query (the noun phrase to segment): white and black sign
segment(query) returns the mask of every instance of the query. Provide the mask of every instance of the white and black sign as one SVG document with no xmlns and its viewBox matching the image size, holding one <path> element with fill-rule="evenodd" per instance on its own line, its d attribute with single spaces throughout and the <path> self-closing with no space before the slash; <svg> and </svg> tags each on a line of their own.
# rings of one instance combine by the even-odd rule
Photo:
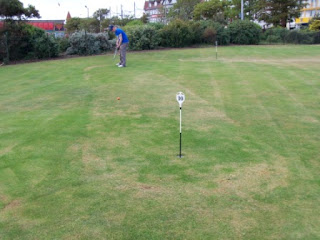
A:
<svg viewBox="0 0 320 240">
<path fill-rule="evenodd" d="M 178 101 L 180 108 L 182 107 L 182 103 L 185 101 L 185 97 L 184 93 L 180 92 L 179 91 L 176 95 L 176 100 Z"/>
</svg>

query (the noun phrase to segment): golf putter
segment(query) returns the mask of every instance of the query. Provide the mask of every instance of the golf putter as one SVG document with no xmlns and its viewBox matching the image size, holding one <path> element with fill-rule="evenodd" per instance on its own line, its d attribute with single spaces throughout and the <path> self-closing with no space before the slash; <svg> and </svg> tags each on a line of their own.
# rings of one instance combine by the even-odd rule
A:
<svg viewBox="0 0 320 240">
<path fill-rule="evenodd" d="M 114 53 L 113 60 L 114 60 L 117 54 L 118 48 L 116 48 Z"/>
</svg>

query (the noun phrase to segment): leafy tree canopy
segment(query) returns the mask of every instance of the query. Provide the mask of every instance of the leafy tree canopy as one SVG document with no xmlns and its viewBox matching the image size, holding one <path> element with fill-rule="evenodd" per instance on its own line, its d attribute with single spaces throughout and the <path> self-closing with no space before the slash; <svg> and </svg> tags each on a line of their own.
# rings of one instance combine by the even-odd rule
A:
<svg viewBox="0 0 320 240">
<path fill-rule="evenodd" d="M 107 9 L 99 9 L 93 13 L 93 18 L 95 18 L 99 20 L 105 20 L 107 18 L 110 11 Z"/>
<path fill-rule="evenodd" d="M 24 20 L 28 18 L 40 18 L 39 11 L 32 5 L 28 5 L 28 7 L 24 9 L 23 3 L 18 0 L 0 0 L 0 16 L 6 19 L 7 20 L 13 20 L 16 18 L 19 20 Z"/>
<path fill-rule="evenodd" d="M 178 18 L 184 20 L 188 20 L 192 19 L 194 8 L 197 4 L 201 2 L 200 0 L 177 0 L 172 9 L 170 9 L 169 17 Z"/>
<path fill-rule="evenodd" d="M 196 5 L 193 14 L 195 20 L 206 19 L 211 19 L 216 20 L 222 17 L 228 17 L 226 16 L 227 11 L 226 11 L 228 6 L 230 5 L 230 2 L 226 0 L 221 1 L 219 0 L 209 0 L 211 1 L 202 2 Z"/>
<path fill-rule="evenodd" d="M 314 21 L 309 25 L 309 29 L 311 30 L 318 31 L 320 30 L 320 20 L 316 20 Z"/>
<path fill-rule="evenodd" d="M 258 0 L 256 7 L 258 19 L 267 22 L 268 24 L 272 24 L 275 26 L 287 27 L 286 26 L 287 21 L 293 18 L 298 18 L 301 14 L 300 10 L 307 5 L 306 0 L 260 0 L 259 2 Z"/>
</svg>

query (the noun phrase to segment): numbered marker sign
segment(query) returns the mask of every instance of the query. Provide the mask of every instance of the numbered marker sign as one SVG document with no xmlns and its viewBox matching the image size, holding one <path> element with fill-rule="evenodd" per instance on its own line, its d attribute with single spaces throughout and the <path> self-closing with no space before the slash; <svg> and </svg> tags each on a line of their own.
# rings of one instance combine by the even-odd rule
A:
<svg viewBox="0 0 320 240">
<path fill-rule="evenodd" d="M 180 92 L 179 91 L 176 95 L 176 98 L 179 104 L 180 108 L 182 107 L 182 103 L 185 101 L 185 97 L 184 93 Z"/>
</svg>

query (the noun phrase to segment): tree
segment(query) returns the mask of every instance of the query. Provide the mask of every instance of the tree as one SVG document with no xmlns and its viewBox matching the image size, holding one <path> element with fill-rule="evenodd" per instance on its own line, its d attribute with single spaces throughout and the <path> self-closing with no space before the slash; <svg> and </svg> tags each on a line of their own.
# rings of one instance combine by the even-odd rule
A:
<svg viewBox="0 0 320 240">
<path fill-rule="evenodd" d="M 43 35 L 45 34 L 44 31 L 35 28 L 31 26 L 24 23 L 23 20 L 34 17 L 40 18 L 39 12 L 35 8 L 34 6 L 30 5 L 26 8 L 24 8 L 22 3 L 18 0 L 0 0 L 0 17 L 5 18 L 6 25 L 1 29 L 0 34 L 0 38 L 2 37 L 4 40 L 4 49 L 0 49 L 0 53 L 5 53 L 0 58 L 3 58 L 4 62 L 8 63 L 10 59 L 20 59 L 29 55 L 31 58 L 36 56 L 33 55 L 34 48 L 36 44 L 34 40 L 39 37 L 39 33 Z"/>
<path fill-rule="evenodd" d="M 309 25 L 309 29 L 311 30 L 318 31 L 320 30 L 320 20 L 315 20 Z"/>
<path fill-rule="evenodd" d="M 93 13 L 93 18 L 95 18 L 100 21 L 105 20 L 108 16 L 110 11 L 107 9 L 99 9 Z"/>
<path fill-rule="evenodd" d="M 225 0 L 224 1 L 216 0 L 209 0 L 211 1 L 202 2 L 196 5 L 194 9 L 193 15 L 195 20 L 206 19 L 210 19 L 218 21 L 224 20 L 226 18 L 228 14 L 227 10 L 230 6 L 230 2 Z"/>
<path fill-rule="evenodd" d="M 194 8 L 197 4 L 201 2 L 201 0 L 177 0 L 177 1 L 173 6 L 171 10 L 170 8 L 169 16 L 174 18 L 178 18 L 184 20 L 188 20 L 192 19 Z"/>
<path fill-rule="evenodd" d="M 65 27 L 68 34 L 71 34 L 77 31 L 80 31 L 81 29 L 81 19 L 77 17 L 72 18 L 68 19 L 66 24 Z"/>
<path fill-rule="evenodd" d="M 309 20 L 309 29 L 312 30 L 319 31 L 320 29 L 320 14 L 316 14 L 311 20 L 310 22 Z"/>
<path fill-rule="evenodd" d="M 243 0 L 243 4 L 244 16 L 245 19 L 254 20 L 256 15 L 256 7 L 259 0 Z M 229 0 L 231 6 L 228 11 L 229 11 L 229 16 L 232 18 L 240 18 L 241 10 L 241 0 Z"/>
<path fill-rule="evenodd" d="M 290 19 L 299 17 L 301 13 L 300 10 L 304 7 L 306 6 L 306 0 L 259 0 L 256 6 L 257 15 L 259 20 L 262 20 L 269 24 L 274 24 L 272 25 L 277 26 L 286 27 L 286 23 L 291 20 Z"/>
<path fill-rule="evenodd" d="M 32 18 L 37 17 L 35 18 L 40 18 L 39 11 L 35 9 L 36 8 L 32 5 L 28 5 L 27 9 L 23 7 L 23 3 L 22 3 L 18 0 L 0 0 L 0 16 L 5 18 L 7 20 L 13 20 L 16 18 L 19 20 L 25 20 L 28 18 Z"/>
<path fill-rule="evenodd" d="M 142 17 L 139 19 L 144 23 L 148 23 L 149 19 L 149 15 L 144 13 L 143 13 Z"/>
<path fill-rule="evenodd" d="M 92 21 L 93 24 L 95 22 L 97 25 L 98 23 L 98 28 L 101 33 L 102 31 L 102 24 L 107 18 L 110 11 L 107 9 L 98 9 L 98 10 L 94 12 L 93 17 L 96 21 Z"/>
</svg>

